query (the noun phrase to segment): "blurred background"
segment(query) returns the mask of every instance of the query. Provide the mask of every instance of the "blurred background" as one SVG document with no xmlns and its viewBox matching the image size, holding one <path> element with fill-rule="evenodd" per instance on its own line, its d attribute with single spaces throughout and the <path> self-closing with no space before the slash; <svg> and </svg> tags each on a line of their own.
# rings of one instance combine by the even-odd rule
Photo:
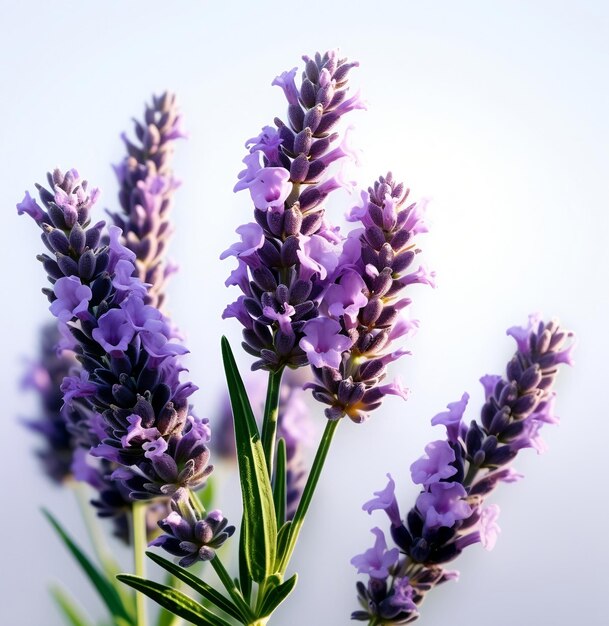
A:
<svg viewBox="0 0 609 626">
<path fill-rule="evenodd" d="M 340 428 L 293 563 L 301 582 L 273 623 L 347 625 L 355 603 L 356 572 L 348 560 L 373 544 L 369 529 L 386 521 L 363 513 L 360 505 L 385 484 L 387 471 L 395 477 L 403 510 L 417 497 L 408 469 L 428 441 L 442 436 L 429 425 L 430 418 L 469 389 L 471 419 L 482 401 L 480 375 L 502 371 L 514 348 L 504 329 L 525 322 L 530 311 L 541 311 L 577 333 L 576 366 L 559 376 L 557 410 L 562 425 L 545 430 L 549 451 L 542 457 L 526 450 L 514 465 L 527 479 L 499 490 L 492 499 L 501 506 L 502 534 L 492 554 L 475 546 L 455 563 L 462 579 L 433 591 L 423 606 L 420 625 L 536 624 L 604 626 L 609 622 L 606 458 L 609 424 L 603 392 L 607 377 L 609 290 L 609 4 L 603 1 L 478 1 L 308 2 L 104 1 L 21 1 L 0 7 L 0 169 L 2 173 L 0 245 L 3 271 L 2 326 L 3 482 L 0 612 L 3 624 L 55 626 L 62 623 L 46 590 L 49 582 L 62 582 L 94 614 L 102 609 L 39 511 L 42 505 L 56 513 L 81 541 L 87 542 L 71 492 L 51 487 L 33 454 L 37 441 L 18 421 L 37 414 L 36 398 L 18 391 L 26 360 L 37 353 L 39 327 L 51 317 L 39 289 L 46 283 L 35 255 L 43 250 L 32 222 L 17 218 L 14 206 L 51 167 L 75 167 L 104 193 L 97 207 L 117 207 L 117 186 L 110 166 L 124 155 L 118 133 L 129 128 L 151 94 L 170 89 L 178 93 L 190 139 L 179 144 L 174 167 L 183 184 L 176 199 L 171 257 L 182 267 L 169 288 L 169 311 L 188 339 L 190 376 L 201 389 L 193 398 L 199 414 L 212 418 L 224 390 L 218 340 L 224 332 L 237 346 L 241 332 L 236 321 L 219 319 L 224 306 L 235 298 L 222 284 L 233 265 L 217 258 L 235 239 L 234 228 L 251 219 L 249 197 L 231 193 L 244 153 L 243 142 L 286 111 L 283 93 L 270 83 L 276 75 L 299 64 L 301 55 L 336 48 L 362 65 L 351 77 L 369 102 L 369 111 L 355 114 L 354 142 L 364 149 L 365 161 L 357 177 L 364 188 L 389 168 L 412 189 L 412 198 L 429 197 L 430 234 L 420 239 L 425 262 L 437 272 L 437 289 L 412 288 L 412 313 L 422 323 L 410 346 L 414 354 L 396 368 L 413 394 L 407 403 L 391 397 L 364 426 L 346 423 Z M 240 504 L 228 477 L 217 502 L 232 521 L 238 518 Z M 353 201 L 346 194 L 328 210 L 336 223 Z M 324 421 L 320 406 L 311 405 L 320 432 Z M 118 552 L 128 570 L 128 556 Z"/>
</svg>

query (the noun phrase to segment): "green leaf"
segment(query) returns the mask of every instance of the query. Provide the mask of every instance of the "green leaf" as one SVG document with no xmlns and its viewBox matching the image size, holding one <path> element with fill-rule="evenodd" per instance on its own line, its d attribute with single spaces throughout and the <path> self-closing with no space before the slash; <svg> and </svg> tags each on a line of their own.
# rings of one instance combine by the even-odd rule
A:
<svg viewBox="0 0 609 626">
<path fill-rule="evenodd" d="M 222 337 L 222 352 L 234 419 L 236 446 L 243 502 L 243 544 L 246 564 L 252 579 L 259 583 L 273 573 L 276 552 L 277 526 L 270 480 L 258 429 L 243 382 L 238 371 L 228 340 Z"/>
<path fill-rule="evenodd" d="M 251 617 L 251 613 L 248 607 L 248 612 L 243 611 L 215 589 L 185 569 L 177 565 L 155 553 L 147 552 L 148 557 L 175 577 L 185 583 L 217 607 L 232 617 L 240 621 L 246 621 Z"/>
<path fill-rule="evenodd" d="M 277 553 L 276 558 L 277 564 L 280 562 L 287 547 L 289 536 L 290 530 L 292 525 L 292 521 L 288 520 L 280 529 L 278 533 L 277 540 Z"/>
<path fill-rule="evenodd" d="M 91 626 L 91 622 L 83 615 L 80 609 L 68 595 L 67 593 L 60 588 L 53 586 L 50 590 L 52 596 L 70 626 Z"/>
<path fill-rule="evenodd" d="M 164 608 L 198 626 L 230 626 L 230 623 L 213 613 L 191 598 L 179 591 L 165 585 L 136 576 L 125 574 L 118 574 L 117 579 L 149 597 Z"/>
<path fill-rule="evenodd" d="M 281 584 L 275 586 L 266 594 L 259 612 L 259 617 L 263 617 L 270 616 L 273 611 L 284 601 L 294 588 L 297 582 L 297 574 L 294 574 L 293 576 Z"/>
<path fill-rule="evenodd" d="M 164 608 L 160 606 L 160 610 L 157 616 L 156 626 L 173 626 L 175 617 L 171 612 Z M 179 585 L 179 581 L 172 574 L 168 572 L 165 576 L 163 580 L 164 584 L 170 587 L 175 588 Z M 128 591 L 131 593 L 131 590 Z"/>
<path fill-rule="evenodd" d="M 79 564 L 95 588 L 106 605 L 112 616 L 117 620 L 121 619 L 126 624 L 134 624 L 133 619 L 128 613 L 115 587 L 101 572 L 71 538 L 55 518 L 47 510 L 43 509 L 43 513 Z"/>
<path fill-rule="evenodd" d="M 278 441 L 276 464 L 273 489 L 273 494 L 277 525 L 279 528 L 285 522 L 286 502 L 286 446 L 285 441 L 283 438 Z"/>
<path fill-rule="evenodd" d="M 244 526 L 243 522 L 240 529 L 239 544 L 239 553 L 238 557 L 239 561 L 239 578 L 240 588 L 246 602 L 249 602 L 251 598 L 252 586 L 252 580 L 249 574 L 245 556 L 244 533 Z"/>
</svg>

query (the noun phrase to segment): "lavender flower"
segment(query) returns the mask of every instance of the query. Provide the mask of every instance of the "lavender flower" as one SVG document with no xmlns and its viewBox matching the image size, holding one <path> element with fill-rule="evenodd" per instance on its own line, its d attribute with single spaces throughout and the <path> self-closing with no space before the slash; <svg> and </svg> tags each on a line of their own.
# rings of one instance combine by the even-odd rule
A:
<svg viewBox="0 0 609 626">
<path fill-rule="evenodd" d="M 407 392 L 398 381 L 382 385 L 387 365 L 409 353 L 393 343 L 416 328 L 416 322 L 408 321 L 401 312 L 411 303 L 402 293 L 406 287 L 415 283 L 433 284 L 434 273 L 427 273 L 421 268 L 413 273 L 408 271 L 419 250 L 413 240 L 416 233 L 427 232 L 422 220 L 423 206 L 415 203 L 407 204 L 408 192 L 389 175 L 382 177 L 362 196 L 363 204 L 351 210 L 350 219 L 360 221 L 362 226 L 350 233 L 323 301 L 325 316 L 305 323 L 300 345 L 309 357 L 316 379 L 309 387 L 317 400 L 327 405 L 326 416 L 331 419 L 338 419 L 346 415 L 355 422 L 364 422 L 369 412 L 380 406 L 384 396 L 391 394 L 406 398 Z"/>
<path fill-rule="evenodd" d="M 39 360 L 31 364 L 26 375 L 22 381 L 22 388 L 34 390 L 39 398 L 42 415 L 37 419 L 26 420 L 27 427 L 43 437 L 43 446 L 37 452 L 47 475 L 56 483 L 61 483 L 72 477 L 72 470 L 74 446 L 74 438 L 68 427 L 65 414 L 71 407 L 64 407 L 60 384 L 77 362 L 69 352 L 57 356 L 56 347 L 59 338 L 56 323 L 46 324 L 40 334 L 40 351 Z"/>
<path fill-rule="evenodd" d="M 512 482 L 520 477 L 508 465 L 522 448 L 531 447 L 543 450 L 538 431 L 544 424 L 557 422 L 552 412 L 554 394 L 552 386 L 560 364 L 571 364 L 572 334 L 559 328 L 556 322 L 545 323 L 532 315 L 527 328 L 510 328 L 508 333 L 517 340 L 517 352 L 508 364 L 505 377 L 487 375 L 480 380 L 485 390 L 486 401 L 482 408 L 480 422 L 472 421 L 469 426 L 462 419 L 469 399 L 466 393 L 460 401 L 448 405 L 448 410 L 432 418 L 432 424 L 446 426 L 447 440 L 434 441 L 425 448 L 426 455 L 411 465 L 412 480 L 424 487 L 414 506 L 403 521 L 394 493 L 393 480 L 363 507 L 369 512 L 383 508 L 391 521 L 391 535 L 402 556 L 385 571 L 362 568 L 361 556 L 352 561 L 360 573 L 367 573 L 370 577 L 368 584 L 357 583 L 358 595 L 362 609 L 353 613 L 351 618 L 377 624 L 406 624 L 418 618 L 418 608 L 426 593 L 436 585 L 455 578 L 458 573 L 445 570 L 443 565 L 456 557 L 468 546 L 479 542 L 489 551 L 495 545 L 500 529 L 497 523 L 499 507 L 484 501 L 500 482 Z"/>
<path fill-rule="evenodd" d="M 159 546 L 175 556 L 181 557 L 179 564 L 183 567 L 191 566 L 198 560 L 205 561 L 213 559 L 216 551 L 235 531 L 235 526 L 229 526 L 227 521 L 219 510 L 213 510 L 205 516 L 193 506 L 190 500 L 191 496 L 186 490 L 180 489 L 171 500 L 172 512 L 158 524 L 165 534 L 150 542 L 150 546 Z"/>
<path fill-rule="evenodd" d="M 103 416 L 105 439 L 93 451 L 94 455 L 121 465 L 112 477 L 128 486 L 131 498 L 147 499 L 162 495 L 170 495 L 181 488 L 198 488 L 212 469 L 208 464 L 209 453 L 206 446 L 210 433 L 206 422 L 188 415 L 187 399 L 196 388 L 190 383 L 180 383 L 179 375 L 182 368 L 176 356 L 185 350 L 173 341 L 169 321 L 155 308 L 143 302 L 141 281 L 134 275 L 134 254 L 118 242 L 119 228 L 111 227 L 109 245 L 99 244 L 103 222 L 90 226 L 89 212 L 98 194 L 72 170 L 64 174 L 57 170 L 49 178 L 53 191 L 38 187 L 44 209 L 33 210 L 31 198 L 24 200 L 43 232 L 43 240 L 52 254 L 40 256 L 54 288 L 45 290 L 52 304 L 57 300 L 56 286 L 62 278 L 73 277 L 92 291 L 86 310 L 74 315 L 68 324 L 77 344 L 78 359 L 88 373 L 88 381 L 96 390 L 85 399 L 91 409 Z M 116 288 L 117 268 L 122 261 L 132 263 L 131 280 L 133 289 Z"/>
<path fill-rule="evenodd" d="M 323 204 L 328 195 L 342 185 L 340 173 L 331 176 L 332 162 L 350 155 L 344 148 L 331 149 L 340 135 L 331 131 L 345 114 L 364 105 L 358 95 L 347 98 L 347 75 L 356 64 L 338 58 L 334 51 L 303 58 L 306 64 L 300 87 L 295 84 L 296 69 L 281 75 L 273 83 L 283 89 L 288 101 L 288 123 L 275 119 L 276 129 L 266 126 L 258 137 L 248 140 L 249 153 L 243 161 L 246 167 L 239 175 L 235 191 L 248 189 L 254 206 L 255 222 L 237 229 L 243 240 L 223 253 L 222 257 L 235 256 L 239 263 L 225 284 L 239 286 L 244 295 L 227 308 L 222 317 L 236 317 L 243 325 L 244 349 L 256 358 L 252 368 L 278 372 L 286 366 L 295 367 L 307 365 L 309 357 L 302 345 L 304 324 L 317 317 L 326 279 L 337 267 L 340 241 L 325 218 Z"/>
<path fill-rule="evenodd" d="M 113 221 L 123 232 L 122 243 L 135 254 L 136 273 L 142 282 L 150 285 L 144 299 L 146 303 L 161 308 L 165 298 L 166 280 L 175 270 L 164 258 L 167 243 L 171 233 L 169 218 L 174 193 L 180 183 L 174 176 L 171 165 L 175 141 L 186 136 L 181 127 L 181 116 L 177 107 L 175 95 L 167 92 L 159 97 L 153 96 L 151 105 L 146 106 L 143 121 L 134 120 L 135 132 L 138 143 L 134 143 L 122 135 L 128 155 L 114 168 L 120 185 L 119 200 L 122 212 L 109 213 Z"/>
<path fill-rule="evenodd" d="M 357 568 L 358 573 L 364 573 L 375 579 L 386 579 L 389 575 L 389 569 L 395 565 L 398 559 L 399 551 L 396 547 L 388 551 L 386 540 L 383 531 L 378 528 L 373 528 L 371 532 L 376 536 L 375 545 L 362 554 L 356 556 L 351 559 L 351 564 Z"/>
<path fill-rule="evenodd" d="M 165 278 L 172 272 L 163 257 L 170 231 L 168 217 L 174 190 L 179 186 L 170 168 L 174 140 L 184 136 L 180 128 L 180 119 L 173 94 L 165 94 L 159 98 L 153 97 L 153 105 L 147 108 L 142 122 L 135 121 L 135 132 L 142 146 L 136 146 L 123 136 L 129 154 L 115 168 L 121 187 L 119 199 L 124 214 L 110 214 L 123 231 L 121 236 L 117 230 L 111 232 L 116 248 L 119 239 L 132 252 L 115 261 L 113 285 L 117 291 L 127 294 L 135 289 L 144 300 L 160 306 L 164 299 Z M 64 368 L 64 377 L 55 379 L 55 394 L 61 399 L 59 384 L 66 405 L 50 430 L 50 424 L 44 424 L 46 435 L 53 436 L 56 455 L 72 466 L 70 471 L 76 479 L 85 481 L 99 492 L 93 503 L 101 517 L 108 517 L 114 520 L 116 535 L 128 542 L 128 515 L 132 507 L 128 490 L 110 478 L 117 466 L 104 459 L 91 459 L 88 450 L 98 445 L 105 435 L 100 425 L 101 416 L 95 415 L 82 403 L 73 400 L 94 395 L 98 387 L 88 379 L 90 374 L 64 352 L 62 356 L 46 355 L 45 367 L 51 372 L 67 362 L 71 364 L 70 373 Z M 76 276 L 60 277 L 53 288 L 56 298 L 51 305 L 51 312 L 63 323 L 75 316 L 87 319 L 92 290 Z M 120 334 L 122 344 L 112 343 L 109 334 L 118 330 L 113 322 L 121 313 L 115 309 L 101 317 L 98 326 L 91 334 L 109 351 L 127 347 L 129 335 Z M 151 332 L 142 333 L 142 338 L 151 353 L 157 354 L 168 342 Z M 39 219 L 44 215 L 27 192 L 21 212 L 29 212 Z M 158 501 L 149 512 L 149 528 L 153 533 L 164 506 Z M 134 324 L 142 321 L 135 318 L 138 306 L 126 306 L 125 310 Z M 63 449 L 57 437 L 64 431 L 68 438 Z M 142 283 L 132 281 L 134 262 Z M 49 463 L 54 454 L 51 450 L 46 456 Z M 149 326 L 161 318 L 153 316 L 155 320 L 148 320 Z M 150 289 L 146 289 L 143 282 L 148 282 Z M 138 330 L 149 330 L 142 325 Z M 44 425 L 35 423 L 40 430 Z"/>
</svg>

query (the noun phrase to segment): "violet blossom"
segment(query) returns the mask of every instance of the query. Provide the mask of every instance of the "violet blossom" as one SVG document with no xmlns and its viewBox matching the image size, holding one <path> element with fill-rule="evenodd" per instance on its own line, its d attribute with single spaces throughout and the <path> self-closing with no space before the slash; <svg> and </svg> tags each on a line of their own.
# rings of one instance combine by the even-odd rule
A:
<svg viewBox="0 0 609 626">
<path fill-rule="evenodd" d="M 343 250 L 324 295 L 325 319 L 334 321 L 337 326 L 335 345 L 342 355 L 327 359 L 315 357 L 316 352 L 324 347 L 310 341 L 301 345 L 308 355 L 315 374 L 315 382 L 309 385 L 316 399 L 327 406 L 325 413 L 330 420 L 347 416 L 355 422 L 363 422 L 371 411 L 379 407 L 386 395 L 391 394 L 407 399 L 408 393 L 399 380 L 383 384 L 388 364 L 409 353 L 396 343 L 418 325 L 405 317 L 404 310 L 410 305 L 410 299 L 404 297 L 404 290 L 414 283 L 433 284 L 430 275 L 420 271 L 410 272 L 410 267 L 419 249 L 413 240 L 415 233 L 425 230 L 420 224 L 422 215 L 417 203 L 407 203 L 409 192 L 389 174 L 381 178 L 362 196 L 363 206 L 356 206 L 351 213 L 353 221 L 361 221 L 361 227 L 352 231 L 344 243 Z M 309 335 L 311 326 L 319 321 L 313 319 L 305 324 L 303 334 Z"/>
<path fill-rule="evenodd" d="M 182 128 L 182 118 L 176 103 L 176 95 L 166 92 L 160 96 L 153 96 L 151 105 L 147 105 L 142 120 L 134 120 L 136 141 L 131 141 L 126 135 L 122 135 L 128 154 L 114 169 L 120 185 L 119 197 L 121 212 L 108 212 L 114 224 L 122 230 L 121 241 L 134 255 L 136 274 L 142 282 L 151 285 L 143 297 L 146 303 L 161 307 L 165 298 L 166 280 L 175 270 L 165 258 L 167 244 L 172 232 L 169 217 L 175 193 L 181 183 L 175 178 L 171 165 L 176 140 L 187 137 Z"/>
<path fill-rule="evenodd" d="M 255 231 L 252 224 L 245 225 L 251 230 L 246 237 L 242 227 L 237 231 L 244 240 L 223 252 L 221 258 L 236 256 L 240 264 L 227 281 L 227 285 L 239 285 L 243 295 L 225 310 L 223 317 L 236 317 L 243 325 L 244 348 L 256 359 L 252 368 L 278 372 L 286 366 L 293 367 L 305 366 L 316 349 L 309 346 L 304 329 L 306 323 L 317 318 L 326 280 L 337 268 L 341 240 L 325 217 L 324 203 L 328 195 L 342 185 L 332 161 L 352 153 L 343 145 L 339 156 L 333 148 L 340 135 L 332 131 L 344 114 L 363 105 L 359 96 L 347 98 L 347 78 L 350 70 L 357 65 L 340 58 L 331 51 L 313 58 L 304 57 L 305 69 L 298 87 L 295 82 L 296 70 L 284 73 L 272 83 L 282 88 L 288 101 L 287 123 L 275 118 L 276 129 L 265 125 L 260 135 L 245 142 L 249 152 L 243 160 L 246 168 L 241 172 L 234 191 L 249 190 L 254 208 L 254 216 L 259 229 Z M 337 354 L 327 356 L 336 365 Z M 338 338 L 342 346 L 346 338 Z"/>
<path fill-rule="evenodd" d="M 227 521 L 219 510 L 214 510 L 204 515 L 194 507 L 190 501 L 191 496 L 186 490 L 182 489 L 171 499 L 171 513 L 164 519 L 159 521 L 159 526 L 165 533 L 152 541 L 149 545 L 161 547 L 173 555 L 181 557 L 179 563 L 183 567 L 189 567 L 199 560 L 204 561 L 211 560 L 215 555 L 215 550 L 221 546 L 235 531 L 235 526 L 229 526 Z"/>
<path fill-rule="evenodd" d="M 44 255 L 41 259 L 54 285 L 64 276 L 75 276 L 92 291 L 86 317 L 73 317 L 68 323 L 77 343 L 78 359 L 88 373 L 88 381 L 96 390 L 84 398 L 91 410 L 103 416 L 105 437 L 92 451 L 94 455 L 119 466 L 112 476 L 127 487 L 131 498 L 146 499 L 174 493 L 181 488 L 196 489 L 202 485 L 212 468 L 208 464 L 209 452 L 205 444 L 209 439 L 209 430 L 204 421 L 189 416 L 188 396 L 196 389 L 193 385 L 179 382 L 179 374 L 183 369 L 176 356 L 185 350 L 173 348 L 173 332 L 169 321 L 155 308 L 144 304 L 141 289 L 134 289 L 126 294 L 114 286 L 115 274 L 109 273 L 108 268 L 117 268 L 119 262 L 129 263 L 134 254 L 118 242 L 119 228 L 111 226 L 109 246 L 100 242 L 101 224 L 90 226 L 89 212 L 97 196 L 73 169 L 65 174 L 57 170 L 49 178 L 53 192 L 40 187 L 40 198 L 45 210 L 38 223 L 43 232 L 43 239 L 53 256 Z M 168 446 L 158 445 L 155 454 L 142 446 L 149 440 L 133 438 L 126 442 L 132 428 L 134 414 L 139 417 L 144 428 L 155 430 Z M 52 303 L 58 298 L 50 288 L 46 292 Z M 140 285 L 133 265 L 134 283 Z M 133 315 L 134 307 L 140 315 Z"/>
<path fill-rule="evenodd" d="M 425 449 L 426 455 L 411 465 L 412 480 L 424 487 L 404 520 L 400 515 L 392 481 L 362 508 L 367 511 L 384 510 L 391 522 L 391 536 L 401 556 L 379 580 L 378 571 L 360 566 L 361 557 L 356 557 L 357 572 L 369 574 L 368 583 L 358 582 L 357 589 L 361 609 L 352 614 L 352 619 L 387 624 L 406 624 L 418 618 L 419 606 L 427 593 L 434 586 L 455 578 L 457 573 L 444 569 L 444 564 L 456 558 L 466 547 L 478 543 L 488 550 L 493 548 L 501 531 L 497 522 L 500 507 L 485 500 L 500 482 L 513 482 L 520 477 L 509 465 L 521 449 L 529 447 L 539 448 L 539 430 L 545 423 L 557 423 L 552 412 L 554 394 L 552 387 L 560 364 L 572 364 L 572 333 L 562 330 L 555 321 L 544 323 L 536 316 L 531 316 L 527 328 L 512 328 L 507 332 L 517 341 L 517 351 L 507 366 L 505 376 L 486 376 L 480 379 L 486 395 L 479 422 L 473 420 L 468 426 L 463 417 L 469 398 L 467 394 L 432 419 L 432 424 L 446 427 L 446 439 L 432 442 Z M 400 576 L 408 571 L 407 592 L 401 589 Z M 396 598 L 404 600 L 397 611 Z"/>
<path fill-rule="evenodd" d="M 384 579 L 389 576 L 389 569 L 393 567 L 397 561 L 399 553 L 398 548 L 387 549 L 387 544 L 384 534 L 380 528 L 373 528 L 371 531 L 376 537 L 374 546 L 363 553 L 352 558 L 350 563 L 357 568 L 358 573 L 363 573 L 368 574 L 371 578 Z"/>
</svg>

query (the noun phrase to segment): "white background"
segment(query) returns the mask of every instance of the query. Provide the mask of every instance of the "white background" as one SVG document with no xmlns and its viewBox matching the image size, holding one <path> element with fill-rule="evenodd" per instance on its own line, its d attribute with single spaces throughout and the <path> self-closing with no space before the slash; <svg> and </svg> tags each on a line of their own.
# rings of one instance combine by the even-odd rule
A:
<svg viewBox="0 0 609 626">
<path fill-rule="evenodd" d="M 386 523 L 381 515 L 371 520 L 359 507 L 392 471 L 404 511 L 416 496 L 407 470 L 429 440 L 442 436 L 429 427 L 429 418 L 468 389 L 473 395 L 470 418 L 482 399 L 477 379 L 483 374 L 501 372 L 514 347 L 504 330 L 538 309 L 577 332 L 576 367 L 560 374 L 557 409 L 563 424 L 545 433 L 551 449 L 544 457 L 526 450 L 515 464 L 527 480 L 497 492 L 503 532 L 493 554 L 474 546 L 456 564 L 462 580 L 434 591 L 423 606 L 420 625 L 531 625 L 537 624 L 602 626 L 609 623 L 607 559 L 607 387 L 608 323 L 609 5 L 603 1 L 419 2 L 288 2 L 32 1 L 0 3 L 0 129 L 2 300 L 2 519 L 0 606 L 3 624 L 50 626 L 61 623 L 45 589 L 48 581 L 63 581 L 93 614 L 102 615 L 87 586 L 39 513 L 41 503 L 51 508 L 84 540 L 71 494 L 51 487 L 33 458 L 34 438 L 18 424 L 18 417 L 35 415 L 35 401 L 16 389 L 25 356 L 35 354 L 37 328 L 50 317 L 38 289 L 45 284 L 42 269 L 33 257 L 42 249 L 33 223 L 16 215 L 14 205 L 53 166 L 74 167 L 104 191 L 99 207 L 115 206 L 116 185 L 109 165 L 123 156 L 118 135 L 141 110 L 150 93 L 169 88 L 178 92 L 191 138 L 179 146 L 175 167 L 183 181 L 174 212 L 176 232 L 170 252 L 183 268 L 170 289 L 170 307 L 176 322 L 189 337 L 191 377 L 202 388 L 194 398 L 199 414 L 212 416 L 222 387 L 218 339 L 223 332 L 238 344 L 238 324 L 219 320 L 222 309 L 235 295 L 222 286 L 231 265 L 218 262 L 219 253 L 234 241 L 234 227 L 251 219 L 248 198 L 231 192 L 244 153 L 243 142 L 286 110 L 282 92 L 269 84 L 278 73 L 299 63 L 300 55 L 335 47 L 362 64 L 352 78 L 369 102 L 369 112 L 357 114 L 356 142 L 365 149 L 366 163 L 359 177 L 364 186 L 389 168 L 408 183 L 415 197 L 430 196 L 431 233 L 421 240 L 425 260 L 439 274 L 437 291 L 413 287 L 413 311 L 422 328 L 410 345 L 415 354 L 397 368 L 413 393 L 407 404 L 390 398 L 366 425 L 342 424 L 293 563 L 301 582 L 274 624 L 345 626 L 354 607 L 355 572 L 348 560 L 371 544 L 370 526 Z M 239 517 L 237 497 L 222 494 L 220 504 L 234 521 Z M 329 211 L 338 222 L 348 198 Z M 324 419 L 316 406 L 314 417 L 321 429 Z"/>
</svg>

